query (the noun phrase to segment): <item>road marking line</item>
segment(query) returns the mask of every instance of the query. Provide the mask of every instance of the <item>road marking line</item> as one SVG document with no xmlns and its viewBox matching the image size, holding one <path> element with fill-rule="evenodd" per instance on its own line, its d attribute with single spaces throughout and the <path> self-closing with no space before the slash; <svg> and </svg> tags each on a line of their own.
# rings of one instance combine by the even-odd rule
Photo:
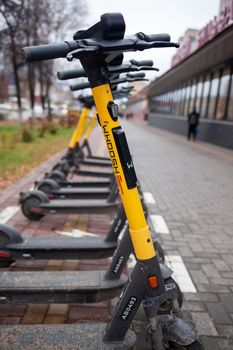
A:
<svg viewBox="0 0 233 350">
<path fill-rule="evenodd" d="M 197 293 L 197 291 L 188 272 L 184 263 L 181 256 L 177 255 L 168 255 L 166 256 L 165 257 L 165 265 L 166 265 L 172 269 L 173 273 L 172 277 L 174 278 L 174 279 L 178 284 L 182 292 Z"/>
<path fill-rule="evenodd" d="M 88 232 L 77 229 L 73 229 L 73 230 L 69 232 L 63 231 L 56 231 L 56 233 L 63 235 L 64 235 L 76 238 L 89 237 L 99 237 L 98 234 Z"/>
<path fill-rule="evenodd" d="M 128 261 L 127 266 L 129 269 L 133 269 L 137 262 L 136 258 L 135 258 L 134 254 L 130 254 Z"/>
<path fill-rule="evenodd" d="M 143 195 L 145 203 L 150 204 L 155 204 L 156 202 L 151 192 L 143 192 Z"/>
<path fill-rule="evenodd" d="M 163 234 L 170 234 L 170 232 L 166 223 L 164 219 L 161 215 L 150 215 L 151 220 L 156 233 Z"/>
<path fill-rule="evenodd" d="M 19 209 L 19 207 L 17 206 L 10 206 L 6 208 L 0 213 L 0 224 L 6 224 L 9 219 L 10 221 L 10 219 Z"/>
</svg>

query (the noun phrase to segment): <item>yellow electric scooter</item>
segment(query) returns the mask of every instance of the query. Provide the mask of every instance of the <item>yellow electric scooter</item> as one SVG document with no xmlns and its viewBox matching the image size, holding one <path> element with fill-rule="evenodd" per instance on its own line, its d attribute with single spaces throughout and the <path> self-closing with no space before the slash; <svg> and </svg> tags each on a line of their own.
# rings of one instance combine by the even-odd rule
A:
<svg viewBox="0 0 233 350">
<path fill-rule="evenodd" d="M 78 324 L 68 331 L 70 325 L 58 326 L 37 326 L 34 332 L 30 326 L 13 327 L 15 326 L 1 327 L 2 339 L 6 344 L 7 337 L 18 348 L 19 341 L 25 336 L 35 343 L 41 342 L 44 347 L 52 349 L 57 345 L 62 349 L 74 349 L 86 349 L 119 350 L 132 349 L 135 341 L 135 336 L 129 328 L 140 305 L 142 302 L 149 323 L 150 347 L 154 350 L 177 349 L 199 350 L 203 348 L 198 341 L 195 331 L 183 320 L 176 316 L 177 307 L 175 303 L 171 314 L 157 316 L 159 306 L 167 300 L 176 300 L 176 288 L 173 283 L 165 285 L 152 241 L 152 237 L 145 218 L 137 187 L 137 180 L 125 134 L 121 127 L 118 117 L 117 105 L 113 101 L 111 90 L 107 76 L 104 74 L 106 63 L 122 52 L 141 50 L 159 47 L 177 47 L 178 45 L 170 42 L 170 38 L 167 34 L 157 35 L 146 35 L 141 32 L 129 37 L 124 37 L 125 25 L 123 16 L 118 13 L 101 15 L 101 21 L 85 31 L 80 31 L 75 34 L 73 41 L 62 44 L 41 46 L 25 48 L 24 53 L 27 61 L 34 61 L 66 57 L 70 60 L 79 59 L 89 79 L 100 123 L 112 163 L 113 168 L 122 201 L 129 224 L 132 243 L 137 260 L 137 263 L 121 296 L 110 321 L 107 326 L 94 324 L 84 325 Z M 62 331 L 62 344 L 59 335 Z"/>
</svg>

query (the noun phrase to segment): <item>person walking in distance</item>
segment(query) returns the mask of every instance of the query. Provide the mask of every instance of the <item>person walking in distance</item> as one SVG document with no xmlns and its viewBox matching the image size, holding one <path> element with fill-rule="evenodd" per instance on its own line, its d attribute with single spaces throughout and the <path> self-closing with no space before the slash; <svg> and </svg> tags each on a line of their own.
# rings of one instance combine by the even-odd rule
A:
<svg viewBox="0 0 233 350">
<path fill-rule="evenodd" d="M 194 141 L 196 140 L 197 130 L 197 129 L 199 122 L 199 113 L 197 112 L 195 106 L 192 111 L 188 114 L 188 133 L 187 137 L 189 141 L 191 138 L 192 137 Z"/>
</svg>

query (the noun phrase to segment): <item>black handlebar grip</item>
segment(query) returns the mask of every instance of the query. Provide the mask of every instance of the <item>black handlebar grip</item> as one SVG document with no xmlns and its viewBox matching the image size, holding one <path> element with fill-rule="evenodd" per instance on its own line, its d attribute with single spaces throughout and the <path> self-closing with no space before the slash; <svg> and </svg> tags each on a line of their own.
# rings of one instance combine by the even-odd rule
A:
<svg viewBox="0 0 233 350">
<path fill-rule="evenodd" d="M 73 69 L 65 71 L 57 72 L 57 78 L 60 80 L 66 80 L 76 78 L 83 77 L 87 77 L 87 76 L 86 72 L 82 69 Z"/>
<path fill-rule="evenodd" d="M 169 42 L 171 40 L 170 35 L 165 33 L 157 34 L 145 34 L 141 32 L 137 33 L 136 36 L 140 39 L 148 42 L 163 41 Z"/>
<path fill-rule="evenodd" d="M 64 57 L 71 51 L 77 49 L 77 42 L 75 41 L 69 41 L 71 42 L 66 42 L 58 44 L 39 45 L 37 46 L 24 47 L 22 50 L 22 55 L 23 59 L 27 62 L 39 61 L 53 59 Z"/>
<path fill-rule="evenodd" d="M 127 77 L 132 78 L 144 78 L 145 77 L 145 73 L 141 72 L 137 73 L 129 73 L 128 72 Z"/>
<path fill-rule="evenodd" d="M 70 90 L 72 91 L 81 90 L 86 88 L 90 88 L 90 84 L 88 82 L 84 82 L 84 83 L 75 84 L 70 86 Z"/>
<path fill-rule="evenodd" d="M 133 59 L 129 61 L 131 62 L 131 63 L 139 67 L 140 66 L 145 66 L 152 67 L 153 65 L 153 61 L 151 60 L 143 60 L 137 61 Z"/>
</svg>

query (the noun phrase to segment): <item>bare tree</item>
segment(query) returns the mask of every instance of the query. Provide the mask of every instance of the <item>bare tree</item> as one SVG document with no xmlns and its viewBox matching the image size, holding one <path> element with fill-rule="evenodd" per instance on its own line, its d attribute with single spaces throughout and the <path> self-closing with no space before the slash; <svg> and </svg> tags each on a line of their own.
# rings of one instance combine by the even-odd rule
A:
<svg viewBox="0 0 233 350">
<path fill-rule="evenodd" d="M 17 101 L 18 105 L 19 117 L 19 123 L 22 123 L 21 96 L 20 82 L 19 71 L 18 48 L 18 40 L 20 36 L 20 20 L 24 2 L 24 0 L 15 1 L 11 0 L 1 0 L 0 5 L 0 13 L 4 18 L 7 29 L 6 36 L 5 35 L 6 45 L 8 42 L 8 51 L 12 64 L 13 71 L 15 80 L 16 90 Z"/>
<path fill-rule="evenodd" d="M 9 45 L 9 52 L 11 59 L 15 80 L 17 95 L 18 106 L 20 114 L 19 120 L 21 121 L 21 95 L 19 70 L 23 64 L 19 57 L 18 50 L 19 47 L 36 45 L 41 44 L 46 44 L 52 41 L 57 41 L 65 38 L 70 38 L 75 31 L 81 27 L 84 23 L 83 19 L 87 12 L 84 0 L 0 0 L 0 14 L 3 18 L 7 29 Z M 53 62 L 41 62 L 36 64 L 28 63 L 26 67 L 23 71 L 27 77 L 31 110 L 33 115 L 35 100 L 35 86 L 37 81 L 40 86 L 40 90 L 41 102 L 44 109 L 46 105 L 49 107 L 50 101 L 50 88 L 54 78 L 53 73 Z M 50 115 L 50 108 L 48 108 L 49 112 Z"/>
</svg>

